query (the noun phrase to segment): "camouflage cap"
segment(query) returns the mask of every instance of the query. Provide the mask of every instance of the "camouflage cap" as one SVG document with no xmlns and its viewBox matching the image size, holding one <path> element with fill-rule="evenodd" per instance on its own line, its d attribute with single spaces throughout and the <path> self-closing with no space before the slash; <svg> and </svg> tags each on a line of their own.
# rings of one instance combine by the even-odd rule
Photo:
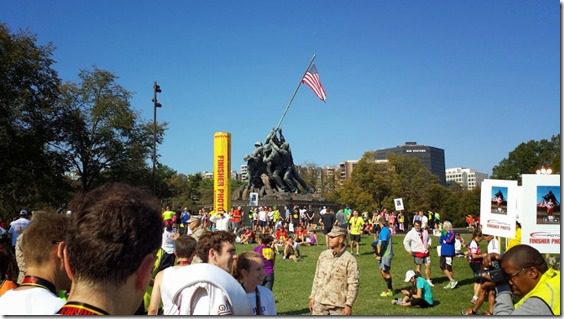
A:
<svg viewBox="0 0 564 319">
<path fill-rule="evenodd" d="M 346 237 L 347 233 L 346 229 L 339 226 L 334 226 L 331 231 L 327 234 L 327 236 L 332 237 L 342 236 Z"/>
</svg>

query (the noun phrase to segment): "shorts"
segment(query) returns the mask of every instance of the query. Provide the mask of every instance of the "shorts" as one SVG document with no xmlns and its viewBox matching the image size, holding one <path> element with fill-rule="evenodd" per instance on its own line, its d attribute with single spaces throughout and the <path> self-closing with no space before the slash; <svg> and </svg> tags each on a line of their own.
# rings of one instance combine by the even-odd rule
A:
<svg viewBox="0 0 564 319">
<path fill-rule="evenodd" d="M 260 227 L 264 227 L 267 226 L 267 222 L 262 220 L 259 220 L 259 225 Z"/>
<path fill-rule="evenodd" d="M 450 272 L 452 272 L 452 257 L 444 256 L 440 256 L 440 269 L 443 270 L 447 270 Z"/>
<path fill-rule="evenodd" d="M 427 308 L 433 306 L 426 301 L 427 300 L 416 298 L 418 299 L 414 298 L 410 300 L 410 304 L 413 306 L 418 306 L 421 308 Z"/>
<path fill-rule="evenodd" d="M 387 273 L 389 273 L 391 269 L 392 256 L 390 255 L 386 255 L 381 257 L 379 268 L 380 269 Z"/>
<path fill-rule="evenodd" d="M 474 281 L 476 283 L 480 284 L 486 281 L 484 280 L 486 279 L 477 276 L 477 274 L 481 272 L 482 271 L 482 267 L 481 263 L 469 263 L 470 266 L 475 276 Z"/>
<path fill-rule="evenodd" d="M 351 241 L 358 242 L 359 244 L 361 240 L 361 236 L 360 234 L 356 235 L 351 234 L 350 237 Z"/>
<path fill-rule="evenodd" d="M 415 257 L 414 255 L 414 261 L 416 265 L 428 264 L 432 263 L 431 262 L 430 256 L 424 257 Z"/>
</svg>

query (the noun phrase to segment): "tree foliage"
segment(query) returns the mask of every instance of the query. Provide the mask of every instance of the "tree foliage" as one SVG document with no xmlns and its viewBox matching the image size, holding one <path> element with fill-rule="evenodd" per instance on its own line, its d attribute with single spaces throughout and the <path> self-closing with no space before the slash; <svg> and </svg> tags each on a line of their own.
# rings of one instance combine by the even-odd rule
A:
<svg viewBox="0 0 564 319">
<path fill-rule="evenodd" d="M 402 198 L 406 212 L 411 213 L 419 210 L 440 212 L 442 217 L 451 220 L 457 225 L 464 225 L 464 215 L 471 213 L 475 215 L 479 212 L 480 190 L 464 191 L 457 185 L 453 187 L 447 187 L 440 184 L 438 178 L 434 175 L 416 158 L 404 156 L 392 156 L 384 163 L 374 161 L 374 154 L 370 152 L 364 154 L 355 167 L 351 178 L 345 181 L 341 187 L 328 198 L 334 199 L 340 205 L 346 205 L 362 211 L 372 211 L 376 209 L 384 208 L 395 211 L 394 198 Z"/>
<path fill-rule="evenodd" d="M 54 62 L 52 58 L 53 47 L 50 43 L 44 46 L 37 45 L 35 36 L 27 32 L 11 33 L 7 26 L 0 24 L 0 195 L 0 209 L 10 215 L 22 207 L 41 207 L 46 205 L 56 207 L 67 195 L 69 188 L 65 182 L 63 157 L 51 150 L 49 145 L 60 141 L 64 127 L 62 123 L 64 115 L 56 106 L 59 95 L 59 79 L 57 73 L 52 67 Z"/>
<path fill-rule="evenodd" d="M 60 154 L 67 154 L 68 163 L 70 168 L 79 178 L 82 191 L 87 191 L 107 181 L 138 182 L 140 178 L 146 181 L 146 161 L 152 150 L 153 132 L 151 123 L 143 122 L 130 106 L 131 93 L 117 83 L 117 77 L 110 72 L 96 68 L 92 71 L 82 70 L 79 75 L 80 83 L 69 82 L 62 85 L 60 106 L 68 115 L 65 120 L 67 129 L 64 142 L 57 145 Z M 162 140 L 164 126 L 159 126 L 157 132 L 158 143 Z"/>
<path fill-rule="evenodd" d="M 544 139 L 538 141 L 532 140 L 520 144 L 512 151 L 508 155 L 508 157 L 503 159 L 498 165 L 494 166 L 492 174 L 492 178 L 497 179 L 505 179 L 521 181 L 521 174 L 534 174 L 542 165 L 546 166 L 550 166 L 554 173 L 560 173 L 560 154 L 561 150 L 560 143 L 560 133 L 551 137 L 550 140 Z"/>
</svg>

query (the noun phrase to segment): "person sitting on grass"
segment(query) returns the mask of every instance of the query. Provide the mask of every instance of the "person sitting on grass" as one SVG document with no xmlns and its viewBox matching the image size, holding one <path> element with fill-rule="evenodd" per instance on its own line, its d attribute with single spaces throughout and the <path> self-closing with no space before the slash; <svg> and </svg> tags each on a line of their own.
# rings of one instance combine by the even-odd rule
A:
<svg viewBox="0 0 564 319">
<path fill-rule="evenodd" d="M 283 226 L 279 227 L 276 231 L 274 245 L 277 254 L 280 254 L 280 249 L 284 249 L 285 244 L 288 237 L 288 233 L 285 227 Z"/>
<path fill-rule="evenodd" d="M 284 259 L 290 259 L 296 261 L 300 260 L 301 259 L 300 248 L 300 244 L 294 240 L 294 239 L 291 235 L 286 241 L 286 243 L 284 249 Z"/>
<path fill-rule="evenodd" d="M 409 282 L 412 284 L 412 288 L 408 290 L 402 288 L 401 293 L 405 296 L 401 299 L 399 298 L 392 301 L 392 304 L 396 304 L 402 306 L 408 307 L 409 306 L 418 306 L 422 308 L 427 308 L 433 306 L 433 300 L 432 289 L 428 282 L 424 279 L 419 274 L 412 270 L 407 270 L 405 278 L 405 282 Z"/>
<path fill-rule="evenodd" d="M 310 229 L 308 236 L 306 238 L 306 243 L 307 243 L 311 246 L 316 246 L 317 244 L 317 237 L 315 232 L 311 230 Z"/>
<path fill-rule="evenodd" d="M 248 227 L 247 226 L 241 235 L 240 243 L 243 244 L 248 244 L 255 243 L 255 234 L 253 230 L 252 230 Z"/>
<path fill-rule="evenodd" d="M 295 241 L 299 243 L 304 243 L 307 235 L 307 231 L 305 227 L 304 228 L 302 223 L 299 223 L 295 231 Z"/>
</svg>

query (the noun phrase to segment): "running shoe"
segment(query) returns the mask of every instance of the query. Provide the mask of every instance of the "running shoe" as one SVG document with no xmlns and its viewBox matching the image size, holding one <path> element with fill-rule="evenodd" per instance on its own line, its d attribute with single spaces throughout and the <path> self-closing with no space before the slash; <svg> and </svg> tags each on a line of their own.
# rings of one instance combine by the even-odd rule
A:
<svg viewBox="0 0 564 319">
<path fill-rule="evenodd" d="M 430 279 L 428 279 L 427 282 L 431 287 L 434 287 L 434 285 Z"/>
<path fill-rule="evenodd" d="M 449 283 L 442 288 L 447 289 L 452 289 L 453 287 L 452 288 L 453 281 L 449 281 Z"/>
<path fill-rule="evenodd" d="M 451 286 L 450 288 L 453 289 L 457 286 L 458 282 L 459 281 L 453 280 L 455 281 L 450 282 Z"/>
<path fill-rule="evenodd" d="M 381 297 L 392 297 L 393 295 L 393 293 L 390 289 L 389 291 L 385 291 L 380 294 Z"/>
</svg>

